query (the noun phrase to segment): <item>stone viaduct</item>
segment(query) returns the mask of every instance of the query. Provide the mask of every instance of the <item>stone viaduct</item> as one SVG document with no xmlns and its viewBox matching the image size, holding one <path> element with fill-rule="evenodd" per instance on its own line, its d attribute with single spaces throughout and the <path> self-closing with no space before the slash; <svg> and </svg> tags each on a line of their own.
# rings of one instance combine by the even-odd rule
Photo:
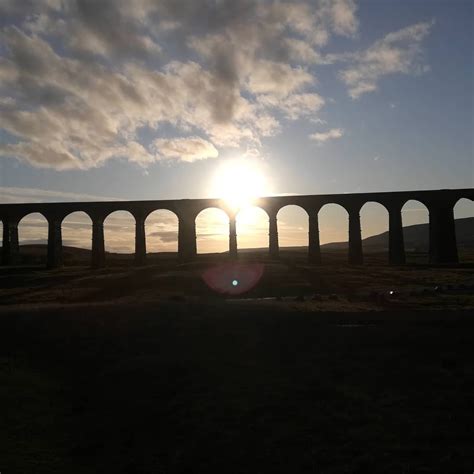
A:
<svg viewBox="0 0 474 474">
<path fill-rule="evenodd" d="M 466 189 L 342 194 L 276 196 L 259 198 L 253 204 L 267 212 L 269 220 L 269 255 L 277 259 L 279 252 L 277 214 L 280 209 L 289 205 L 299 206 L 307 212 L 309 225 L 308 246 L 308 260 L 313 263 L 321 263 L 318 216 L 319 210 L 326 204 L 335 203 L 345 208 L 348 213 L 349 225 L 349 264 L 363 264 L 363 258 L 360 219 L 360 210 L 366 202 L 380 203 L 387 209 L 389 216 L 389 263 L 402 265 L 405 261 L 401 208 L 408 200 L 416 200 L 424 204 L 429 212 L 430 263 L 456 263 L 458 259 L 453 208 L 457 201 L 463 197 L 474 201 L 474 189 Z M 128 211 L 135 217 L 135 260 L 137 264 L 144 264 L 146 260 L 145 219 L 152 211 L 164 209 L 172 211 L 177 215 L 179 224 L 178 239 L 178 256 L 183 261 L 192 260 L 196 254 L 196 240 L 195 219 L 202 210 L 209 208 L 220 208 L 229 216 L 229 253 L 231 257 L 237 257 L 236 213 L 224 199 L 187 199 L 181 200 L 94 202 L 6 204 L 0 204 L 0 219 L 3 224 L 2 264 L 15 264 L 19 253 L 18 224 L 22 218 L 31 213 L 41 213 L 48 222 L 47 264 L 51 269 L 62 265 L 62 247 L 61 224 L 65 217 L 72 212 L 84 211 L 92 219 L 92 267 L 101 267 L 105 265 L 105 255 L 103 223 L 106 217 L 114 211 Z"/>
</svg>

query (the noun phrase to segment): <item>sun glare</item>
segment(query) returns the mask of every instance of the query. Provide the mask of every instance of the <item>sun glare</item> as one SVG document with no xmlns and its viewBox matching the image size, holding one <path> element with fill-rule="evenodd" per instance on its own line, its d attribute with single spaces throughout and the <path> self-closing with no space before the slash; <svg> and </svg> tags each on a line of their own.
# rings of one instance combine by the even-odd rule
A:
<svg viewBox="0 0 474 474">
<path fill-rule="evenodd" d="M 248 161 L 243 159 L 226 162 L 218 169 L 214 178 L 214 184 L 213 188 L 214 194 L 218 197 L 226 200 L 230 206 L 236 210 L 251 207 L 256 198 L 267 195 L 268 191 L 265 179 L 257 164 Z"/>
</svg>

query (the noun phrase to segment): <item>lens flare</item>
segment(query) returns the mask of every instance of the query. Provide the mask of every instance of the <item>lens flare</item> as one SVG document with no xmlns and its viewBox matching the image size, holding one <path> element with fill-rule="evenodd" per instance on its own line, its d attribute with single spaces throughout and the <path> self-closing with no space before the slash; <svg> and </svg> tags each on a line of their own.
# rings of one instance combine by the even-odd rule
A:
<svg viewBox="0 0 474 474">
<path fill-rule="evenodd" d="M 209 268 L 202 273 L 202 277 L 204 281 L 212 290 L 225 295 L 238 295 L 246 293 L 255 287 L 262 278 L 264 270 L 264 265 L 259 263 L 226 263 Z"/>
</svg>

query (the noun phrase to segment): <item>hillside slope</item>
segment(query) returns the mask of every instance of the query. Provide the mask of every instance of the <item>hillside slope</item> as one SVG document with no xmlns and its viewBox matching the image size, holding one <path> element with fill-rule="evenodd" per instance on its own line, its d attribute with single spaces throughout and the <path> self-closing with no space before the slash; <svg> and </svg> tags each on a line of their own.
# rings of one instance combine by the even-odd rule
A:
<svg viewBox="0 0 474 474">
<path fill-rule="evenodd" d="M 405 248 L 409 250 L 429 247 L 429 224 L 425 223 L 404 227 L 404 232 Z M 470 218 L 456 219 L 455 223 L 456 227 L 456 235 L 458 246 L 471 248 L 474 247 L 474 217 L 468 217 Z M 383 250 L 388 248 L 389 233 L 388 231 L 369 237 L 363 240 L 363 247 L 372 250 Z M 341 248 L 347 248 L 348 242 L 336 242 L 323 245 L 323 247 L 336 249 Z"/>
</svg>

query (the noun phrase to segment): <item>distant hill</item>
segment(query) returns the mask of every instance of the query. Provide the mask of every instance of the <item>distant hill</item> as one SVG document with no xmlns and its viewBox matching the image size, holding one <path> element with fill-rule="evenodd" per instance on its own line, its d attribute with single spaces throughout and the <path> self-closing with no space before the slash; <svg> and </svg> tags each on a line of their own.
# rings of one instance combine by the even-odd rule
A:
<svg viewBox="0 0 474 474">
<path fill-rule="evenodd" d="M 407 251 L 429 248 L 429 223 L 405 226 L 403 230 L 404 234 L 405 247 Z M 474 217 L 469 217 L 455 220 L 457 242 L 459 247 L 465 247 L 474 248 Z M 375 251 L 388 249 L 389 233 L 387 231 L 380 234 L 369 237 L 363 240 L 363 247 L 368 250 Z M 321 245 L 325 248 L 336 249 L 342 249 L 347 248 L 349 242 L 337 242 Z"/>
</svg>

